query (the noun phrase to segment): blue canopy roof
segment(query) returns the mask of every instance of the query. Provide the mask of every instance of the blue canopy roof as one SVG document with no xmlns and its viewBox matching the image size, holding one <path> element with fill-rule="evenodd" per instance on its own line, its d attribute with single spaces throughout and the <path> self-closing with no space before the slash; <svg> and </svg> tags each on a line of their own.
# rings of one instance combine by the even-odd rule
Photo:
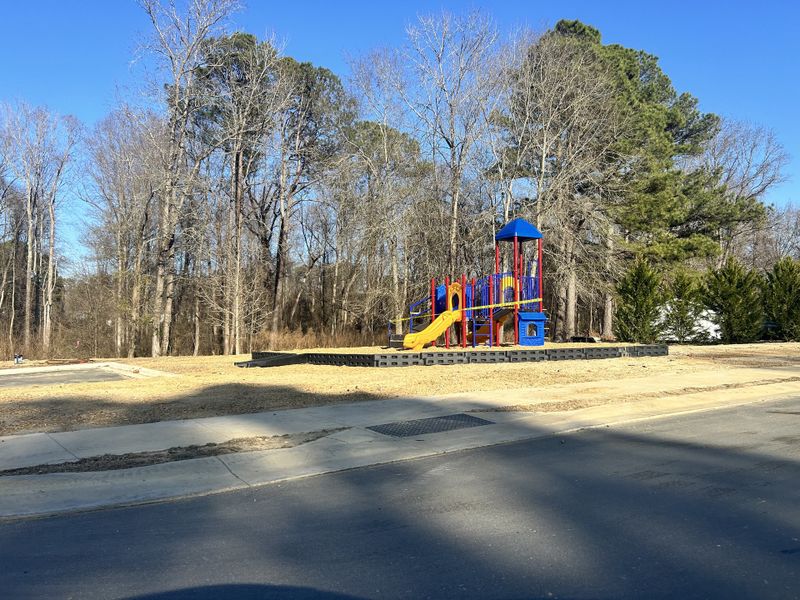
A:
<svg viewBox="0 0 800 600">
<path fill-rule="evenodd" d="M 521 218 L 516 218 L 511 221 L 501 228 L 501 230 L 495 235 L 495 241 L 513 240 L 514 236 L 521 240 L 542 239 L 542 234 L 536 227 L 525 220 Z"/>
</svg>

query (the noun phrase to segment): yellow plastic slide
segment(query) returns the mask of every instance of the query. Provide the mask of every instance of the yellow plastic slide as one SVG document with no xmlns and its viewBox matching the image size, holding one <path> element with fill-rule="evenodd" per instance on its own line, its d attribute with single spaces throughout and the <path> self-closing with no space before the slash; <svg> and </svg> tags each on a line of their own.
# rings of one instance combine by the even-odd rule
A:
<svg viewBox="0 0 800 600">
<path fill-rule="evenodd" d="M 461 310 L 443 311 L 433 322 L 420 332 L 407 334 L 403 340 L 404 348 L 416 350 L 421 350 L 425 345 L 434 341 L 446 331 L 453 323 L 461 321 Z"/>
</svg>

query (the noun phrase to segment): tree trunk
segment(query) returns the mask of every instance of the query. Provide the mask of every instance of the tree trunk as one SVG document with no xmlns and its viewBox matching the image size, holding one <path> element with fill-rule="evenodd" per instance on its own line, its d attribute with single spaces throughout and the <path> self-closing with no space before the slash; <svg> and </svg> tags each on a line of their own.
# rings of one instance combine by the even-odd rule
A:
<svg viewBox="0 0 800 600">
<path fill-rule="evenodd" d="M 51 350 L 52 334 L 52 316 L 53 296 L 56 283 L 56 213 L 55 206 L 57 189 L 55 184 L 49 197 L 48 208 L 49 227 L 48 232 L 48 264 L 44 294 L 42 341 L 43 351 L 47 357 Z"/>
<path fill-rule="evenodd" d="M 458 220 L 460 193 L 460 171 L 456 169 L 452 176 L 451 187 L 451 203 L 450 226 L 448 256 L 448 274 L 452 275 L 456 271 L 455 267 L 457 254 Z"/>
<path fill-rule="evenodd" d="M 613 328 L 613 290 L 609 287 L 613 285 L 611 274 L 611 264 L 614 245 L 611 228 L 610 226 L 607 233 L 606 246 L 606 259 L 605 270 L 607 288 L 604 293 L 603 321 L 602 338 L 606 340 L 610 340 L 614 339 Z"/>
<path fill-rule="evenodd" d="M 610 291 L 606 291 L 604 295 L 604 302 L 603 323 L 602 338 L 606 340 L 614 340 L 613 329 L 613 295 Z"/>
<path fill-rule="evenodd" d="M 160 333 L 164 317 L 163 308 L 163 301 L 165 274 L 165 270 L 166 266 L 160 252 L 157 260 L 153 299 L 153 310 L 151 340 L 151 357 L 159 357 L 161 354 Z"/>
<path fill-rule="evenodd" d="M 565 324 L 565 341 L 570 341 L 576 334 L 577 306 L 577 279 L 575 269 L 574 261 L 571 262 L 567 278 L 566 293 Z"/>
<path fill-rule="evenodd" d="M 168 355 L 171 347 L 171 327 L 173 320 L 173 313 L 175 293 L 175 280 L 174 249 L 169 253 L 169 264 L 166 275 L 165 284 L 164 305 L 163 320 L 161 334 L 161 355 Z"/>
<path fill-rule="evenodd" d="M 194 335 L 193 356 L 198 356 L 200 352 L 201 334 L 201 313 L 199 292 L 198 294 L 196 290 L 194 301 Z"/>
<path fill-rule="evenodd" d="M 242 197 L 243 191 L 242 182 L 243 174 L 242 155 L 241 151 L 237 151 L 234 156 L 233 170 L 234 174 L 233 183 L 234 207 L 234 278 L 233 301 L 233 334 L 235 342 L 235 353 L 240 355 L 243 351 L 241 306 L 242 302 L 241 267 L 242 235 Z"/>
<path fill-rule="evenodd" d="M 271 320 L 270 349 L 274 349 L 277 333 L 279 328 L 282 303 L 283 287 L 283 272 L 285 268 L 286 252 L 287 222 L 287 203 L 285 197 L 281 195 L 280 206 L 280 212 L 281 216 L 276 257 L 276 263 L 273 287 L 273 300 Z"/>
<path fill-rule="evenodd" d="M 35 252 L 36 225 L 34 219 L 34 208 L 35 198 L 31 197 L 34 193 L 33 190 L 29 190 L 26 208 L 27 230 L 26 278 L 25 283 L 23 335 L 23 348 L 25 353 L 29 352 L 31 340 L 31 327 L 33 303 L 34 281 L 35 274 L 34 270 Z"/>
<path fill-rule="evenodd" d="M 38 331 L 41 332 L 43 327 L 43 316 L 44 290 L 42 278 L 44 254 L 43 250 L 44 228 L 43 215 L 39 214 L 37 221 L 36 248 L 35 247 L 34 270 L 35 278 L 33 316 Z"/>
<path fill-rule="evenodd" d="M 334 259 L 333 280 L 331 286 L 331 326 L 330 328 L 331 336 L 335 336 L 340 316 L 340 309 L 337 305 L 338 298 L 339 278 L 339 272 L 340 266 L 339 262 L 340 250 L 340 237 L 337 231 L 334 252 Z"/>
<path fill-rule="evenodd" d="M 9 327 L 8 332 L 9 348 L 16 353 L 17 351 L 14 340 L 14 330 L 16 314 L 16 290 L 17 258 L 17 252 L 19 241 L 17 237 L 15 237 L 12 251 L 13 255 L 12 264 L 11 289 Z"/>
<path fill-rule="evenodd" d="M 13 247 L 9 253 L 9 257 L 5 264 L 3 269 L 2 280 L 0 283 L 0 313 L 2 313 L 3 306 L 5 305 L 6 291 L 8 280 L 8 276 L 11 271 L 12 275 L 12 290 L 15 283 L 13 280 L 13 261 L 15 261 L 16 255 L 16 248 L 17 240 L 15 234 L 11 241 Z"/>
<path fill-rule="evenodd" d="M 123 280 L 125 268 L 125 262 L 119 249 L 117 255 L 117 267 L 115 291 L 115 328 L 114 332 L 115 352 L 115 357 L 121 357 L 124 340 L 124 321 L 122 311 L 123 301 L 124 285 Z M 118 240 L 117 245 L 118 249 L 122 247 Z"/>
<path fill-rule="evenodd" d="M 402 334 L 404 323 L 402 319 L 404 315 L 403 304 L 404 298 L 401 298 L 400 293 L 399 271 L 398 264 L 397 242 L 393 239 L 391 250 L 392 293 L 394 306 L 395 324 L 395 334 Z"/>
</svg>

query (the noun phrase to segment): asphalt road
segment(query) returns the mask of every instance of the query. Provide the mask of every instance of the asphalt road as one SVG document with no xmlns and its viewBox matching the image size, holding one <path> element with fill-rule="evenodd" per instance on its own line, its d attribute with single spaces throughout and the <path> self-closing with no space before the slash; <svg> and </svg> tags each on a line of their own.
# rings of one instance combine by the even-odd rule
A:
<svg viewBox="0 0 800 600">
<path fill-rule="evenodd" d="M 646 422 L 310 478 L 284 484 L 181 501 L 0 525 L 0 597 L 5 598 L 416 598 L 800 598 L 800 399 Z"/>
<path fill-rule="evenodd" d="M 98 368 L 26 373 L 22 370 L 18 373 L 0 375 L 0 388 L 40 385 L 52 385 L 123 380 L 125 376 L 109 369 L 98 367 Z"/>
</svg>

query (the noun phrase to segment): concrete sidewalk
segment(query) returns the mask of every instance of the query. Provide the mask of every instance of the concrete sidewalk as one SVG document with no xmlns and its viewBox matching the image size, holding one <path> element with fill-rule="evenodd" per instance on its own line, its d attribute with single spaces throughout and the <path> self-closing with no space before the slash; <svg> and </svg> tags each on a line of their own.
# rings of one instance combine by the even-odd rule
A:
<svg viewBox="0 0 800 600">
<path fill-rule="evenodd" d="M 61 365 L 33 366 L 22 365 L 10 367 L 0 368 L 0 379 L 22 377 L 30 375 L 55 374 L 69 372 L 82 372 L 98 370 L 106 370 L 120 373 L 130 378 L 163 377 L 171 377 L 175 374 L 162 371 L 111 361 L 90 361 L 79 363 L 70 363 Z"/>
<path fill-rule="evenodd" d="M 270 436 L 342 428 L 338 433 L 293 448 L 224 455 L 115 471 L 2 477 L 0 481 L 0 517 L 15 517 L 135 503 L 222 491 L 329 472 L 550 435 L 588 427 L 604 426 L 690 411 L 706 410 L 774 398 L 800 396 L 800 371 L 795 367 L 762 369 L 742 369 L 684 375 L 676 382 L 647 378 L 553 386 L 540 390 L 534 388 L 452 395 L 443 397 L 398 399 L 271 412 L 45 434 L 41 433 L 0 438 L 0 470 L 72 461 L 91 456 L 159 450 L 177 446 L 198 445 L 252 436 Z M 470 412 L 492 423 L 485 426 L 399 438 L 377 433 L 365 427 L 401 421 Z M 496 410 L 509 405 L 545 404 L 570 400 L 619 398 L 630 394 L 633 385 L 642 400 L 557 412 L 505 412 Z"/>
</svg>

